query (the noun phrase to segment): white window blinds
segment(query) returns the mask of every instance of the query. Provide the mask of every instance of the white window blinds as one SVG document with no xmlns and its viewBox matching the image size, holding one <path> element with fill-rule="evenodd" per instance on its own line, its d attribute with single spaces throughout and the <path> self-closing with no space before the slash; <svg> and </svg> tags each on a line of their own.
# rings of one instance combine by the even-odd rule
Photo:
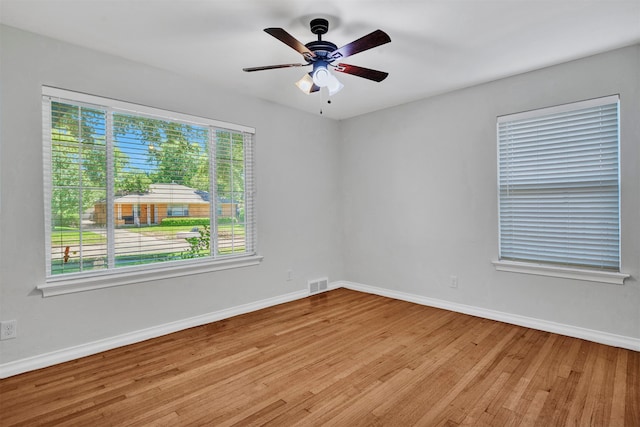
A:
<svg viewBox="0 0 640 427">
<path fill-rule="evenodd" d="M 47 277 L 66 275 L 97 275 L 114 270 L 151 268 L 150 264 L 194 263 L 233 257 L 248 257 L 256 254 L 256 225 L 254 211 L 255 184 L 253 171 L 254 129 L 246 127 L 53 88 L 43 88 L 43 110 L 45 213 L 47 244 Z"/>
<path fill-rule="evenodd" d="M 500 259 L 614 270 L 620 271 L 619 120 L 618 95 L 522 113 L 498 117 L 498 147 Z"/>
</svg>

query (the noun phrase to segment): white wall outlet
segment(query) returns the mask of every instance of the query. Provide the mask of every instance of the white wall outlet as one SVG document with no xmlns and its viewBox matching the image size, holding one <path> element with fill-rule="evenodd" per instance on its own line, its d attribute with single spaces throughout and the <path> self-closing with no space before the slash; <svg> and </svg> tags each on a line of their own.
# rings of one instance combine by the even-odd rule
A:
<svg viewBox="0 0 640 427">
<path fill-rule="evenodd" d="M 286 279 L 287 281 L 291 281 L 293 280 L 293 276 L 294 274 L 293 269 L 288 269 L 286 273 Z"/>
<path fill-rule="evenodd" d="M 454 275 L 452 275 L 450 279 L 450 282 L 449 287 L 454 288 L 458 288 L 458 277 Z"/>
<path fill-rule="evenodd" d="M 17 320 L 10 320 L 6 321 L 0 321 L 0 340 L 5 340 L 12 339 L 17 337 Z"/>
</svg>

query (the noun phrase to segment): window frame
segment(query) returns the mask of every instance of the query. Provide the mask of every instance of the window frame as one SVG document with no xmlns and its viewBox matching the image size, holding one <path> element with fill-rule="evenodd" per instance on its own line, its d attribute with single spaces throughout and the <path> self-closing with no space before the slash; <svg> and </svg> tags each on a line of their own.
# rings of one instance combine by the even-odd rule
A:
<svg viewBox="0 0 640 427">
<path fill-rule="evenodd" d="M 45 282 L 40 284 L 36 288 L 41 291 L 44 297 L 163 279 L 256 265 L 264 258 L 258 254 L 257 235 L 257 221 L 255 213 L 255 128 L 171 111 L 87 94 L 48 86 L 42 86 L 43 110 L 43 136 L 44 192 L 46 269 Z M 53 184 L 51 166 L 52 156 L 51 133 L 51 105 L 53 101 L 65 102 L 103 109 L 109 114 L 116 112 L 175 121 L 245 134 L 245 153 L 244 157 L 246 178 L 245 187 L 247 226 L 246 238 L 251 240 L 251 247 L 247 253 L 216 255 L 214 250 L 210 256 L 198 258 L 87 271 L 54 275 L 50 273 L 51 263 L 51 202 Z M 211 218 L 217 219 L 217 203 L 212 203 L 210 210 Z M 216 220 L 212 224 L 212 246 L 215 240 L 214 236 Z M 111 220 L 107 227 L 115 227 L 113 219 L 115 214 L 110 213 Z M 107 143 L 107 167 L 109 167 L 110 147 Z M 108 197 L 113 197 L 113 187 L 108 187 Z M 49 136 L 45 133 L 49 128 Z"/>
<path fill-rule="evenodd" d="M 496 119 L 497 163 L 498 251 L 498 259 L 492 262 L 497 271 L 502 271 L 564 278 L 615 284 L 622 284 L 629 275 L 622 272 L 621 210 L 620 149 L 620 124 L 619 95 L 608 96 L 522 112 L 500 116 Z M 501 141 L 500 130 L 501 124 L 526 119 L 533 119 L 551 115 L 573 112 L 603 105 L 608 105 L 617 103 L 618 162 L 617 185 L 618 191 L 618 232 L 619 236 L 618 251 L 618 266 L 617 270 L 578 265 L 558 264 L 532 259 L 527 260 L 502 258 L 503 247 L 502 242 L 502 227 L 501 223 L 502 211 L 501 186 L 502 171 L 501 162 Z"/>
</svg>

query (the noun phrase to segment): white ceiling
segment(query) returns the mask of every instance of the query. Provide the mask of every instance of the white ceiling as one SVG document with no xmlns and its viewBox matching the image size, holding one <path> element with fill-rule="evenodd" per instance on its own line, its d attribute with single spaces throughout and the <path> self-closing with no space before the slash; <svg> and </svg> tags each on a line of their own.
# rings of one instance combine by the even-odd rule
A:
<svg viewBox="0 0 640 427">
<path fill-rule="evenodd" d="M 289 0 L 0 0 L 0 22 L 8 25 L 162 68 L 304 111 L 316 113 L 322 108 L 326 117 L 342 119 L 415 100 L 640 42 L 640 0 L 369 0 L 309 1 Z M 282 27 L 304 44 L 315 39 L 307 24 L 314 17 L 326 17 L 330 22 L 329 33 L 322 38 L 341 46 L 379 28 L 391 35 L 392 43 L 349 57 L 347 63 L 389 72 L 389 77 L 380 83 L 338 73 L 337 77 L 346 87 L 328 103 L 325 93 L 305 95 L 293 84 L 309 69 L 293 68 L 246 73 L 242 67 L 304 62 L 300 54 L 263 31 L 266 27 Z"/>
</svg>

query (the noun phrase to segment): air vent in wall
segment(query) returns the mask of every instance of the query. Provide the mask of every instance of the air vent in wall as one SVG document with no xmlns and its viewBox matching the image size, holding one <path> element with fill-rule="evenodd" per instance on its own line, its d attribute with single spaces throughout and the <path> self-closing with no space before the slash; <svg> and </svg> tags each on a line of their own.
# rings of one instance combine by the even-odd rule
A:
<svg viewBox="0 0 640 427">
<path fill-rule="evenodd" d="M 328 288 L 328 278 L 319 278 L 321 279 L 317 279 L 308 281 L 309 293 L 312 294 L 322 292 L 327 290 Z"/>
</svg>

